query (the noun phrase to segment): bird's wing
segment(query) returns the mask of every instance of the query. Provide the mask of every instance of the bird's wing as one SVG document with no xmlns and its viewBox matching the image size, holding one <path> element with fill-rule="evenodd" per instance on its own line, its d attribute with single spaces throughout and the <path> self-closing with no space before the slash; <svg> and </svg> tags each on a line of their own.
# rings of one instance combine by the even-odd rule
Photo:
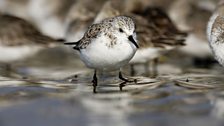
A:
<svg viewBox="0 0 224 126">
<path fill-rule="evenodd" d="M 99 34 L 101 34 L 104 27 L 103 24 L 94 24 L 92 25 L 91 25 L 85 33 L 82 39 L 80 40 L 79 41 L 77 45 L 77 48 L 82 49 L 86 48 L 91 42 L 93 39 L 97 38 Z"/>
</svg>

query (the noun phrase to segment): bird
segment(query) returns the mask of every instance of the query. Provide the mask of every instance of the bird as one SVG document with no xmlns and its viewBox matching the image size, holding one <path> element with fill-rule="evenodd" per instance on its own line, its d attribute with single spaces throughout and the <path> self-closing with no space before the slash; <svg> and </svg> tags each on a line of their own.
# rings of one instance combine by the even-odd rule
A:
<svg viewBox="0 0 224 126">
<path fill-rule="evenodd" d="M 5 66 L 10 66 L 10 64 L 15 63 L 19 61 L 25 60 L 25 59 L 34 55 L 38 52 L 42 50 L 42 49 L 54 47 L 60 43 L 64 43 L 60 40 L 56 40 L 45 35 L 38 31 L 38 29 L 30 23 L 23 19 L 13 16 L 4 14 L 0 14 L 0 63 L 5 64 L 7 65 Z"/>
<path fill-rule="evenodd" d="M 223 14 L 224 8 L 224 0 L 220 0 L 218 5 L 217 6 L 217 7 L 210 19 L 208 23 L 207 30 L 207 35 L 209 42 L 210 47 L 215 58 L 223 67 L 224 65 L 224 50 L 223 52 L 224 44 L 224 29 L 223 25 L 224 21 L 224 12 Z"/>
<path fill-rule="evenodd" d="M 173 21 L 180 30 L 186 31 L 189 33 L 187 37 L 185 42 L 186 46 L 183 47 L 178 49 L 177 51 L 191 61 L 195 66 L 200 67 L 209 67 L 214 62 L 212 54 L 209 47 L 208 40 L 206 35 L 206 31 L 207 23 L 212 14 L 212 13 L 215 9 L 216 3 L 217 5 L 217 0 L 176 0 L 171 6 L 169 11 L 168 12 L 168 13 Z"/>
<path fill-rule="evenodd" d="M 158 7 L 144 6 L 148 4 L 143 1 L 132 0 L 130 1 L 108 0 L 104 5 L 96 17 L 94 22 L 96 23 L 106 18 L 122 15 L 127 15 L 131 17 L 135 20 L 136 26 L 136 33 L 138 34 L 139 48 L 134 56 L 129 63 L 131 67 L 130 71 L 132 76 L 136 74 L 134 67 L 135 64 L 145 64 L 145 75 L 148 76 L 150 75 L 149 69 L 149 62 L 155 62 L 153 68 L 152 74 L 157 74 L 157 70 L 156 65 L 157 59 L 162 55 L 172 49 L 185 45 L 184 42 L 187 33 L 179 31 L 171 20 L 168 16 L 163 10 Z M 129 4 L 127 5 L 127 1 Z"/>
<path fill-rule="evenodd" d="M 123 77 L 121 70 L 121 68 L 127 64 L 131 59 L 134 55 L 136 51 L 139 46 L 136 39 L 135 26 L 136 28 L 135 23 L 132 18 L 131 18 L 127 16 L 114 16 L 116 17 L 107 18 L 98 23 L 92 24 L 85 33 L 83 37 L 77 42 L 67 42 L 64 44 L 68 45 L 72 45 L 74 49 L 79 51 L 81 60 L 83 61 L 88 68 L 94 69 L 94 73 L 92 82 L 94 87 L 97 86 L 97 71 L 110 71 L 119 70 L 119 78 L 124 81 L 126 82 L 130 82 L 131 81 Z"/>
</svg>

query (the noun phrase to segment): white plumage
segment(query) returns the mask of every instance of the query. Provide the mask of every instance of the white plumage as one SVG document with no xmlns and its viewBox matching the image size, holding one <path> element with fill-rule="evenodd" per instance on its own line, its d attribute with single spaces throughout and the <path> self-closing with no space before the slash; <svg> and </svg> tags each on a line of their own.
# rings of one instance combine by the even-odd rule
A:
<svg viewBox="0 0 224 126">
<path fill-rule="evenodd" d="M 117 38 L 117 44 L 112 47 L 111 48 L 106 45 L 109 44 L 111 40 L 106 36 L 101 35 L 103 36 L 99 37 L 93 41 L 91 43 L 87 48 L 83 49 L 80 50 L 80 54 L 81 58 L 87 66 L 94 69 L 103 70 L 116 70 L 120 68 L 129 62 L 134 55 L 136 51 L 136 47 L 125 37 L 122 36 Z"/>
</svg>

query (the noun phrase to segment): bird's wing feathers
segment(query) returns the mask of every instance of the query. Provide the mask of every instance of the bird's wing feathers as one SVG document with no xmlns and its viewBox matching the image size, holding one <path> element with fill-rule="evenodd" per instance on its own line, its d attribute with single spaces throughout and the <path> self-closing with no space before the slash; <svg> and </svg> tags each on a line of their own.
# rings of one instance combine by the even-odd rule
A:
<svg viewBox="0 0 224 126">
<path fill-rule="evenodd" d="M 77 50 L 83 49 L 85 48 L 91 43 L 92 39 L 98 38 L 97 37 L 101 32 L 103 28 L 103 25 L 101 24 L 95 24 L 91 25 L 85 33 L 82 39 L 77 42 L 67 43 L 64 44 L 70 45 L 74 45 L 74 46 L 73 48 Z"/>
</svg>

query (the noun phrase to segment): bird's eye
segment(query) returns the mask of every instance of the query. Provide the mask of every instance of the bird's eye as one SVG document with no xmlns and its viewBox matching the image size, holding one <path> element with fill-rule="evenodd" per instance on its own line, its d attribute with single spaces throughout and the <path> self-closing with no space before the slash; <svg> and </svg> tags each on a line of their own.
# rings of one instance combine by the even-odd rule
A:
<svg viewBox="0 0 224 126">
<path fill-rule="evenodd" d="M 124 32 L 123 29 L 119 28 L 119 32 L 123 33 Z"/>
</svg>

